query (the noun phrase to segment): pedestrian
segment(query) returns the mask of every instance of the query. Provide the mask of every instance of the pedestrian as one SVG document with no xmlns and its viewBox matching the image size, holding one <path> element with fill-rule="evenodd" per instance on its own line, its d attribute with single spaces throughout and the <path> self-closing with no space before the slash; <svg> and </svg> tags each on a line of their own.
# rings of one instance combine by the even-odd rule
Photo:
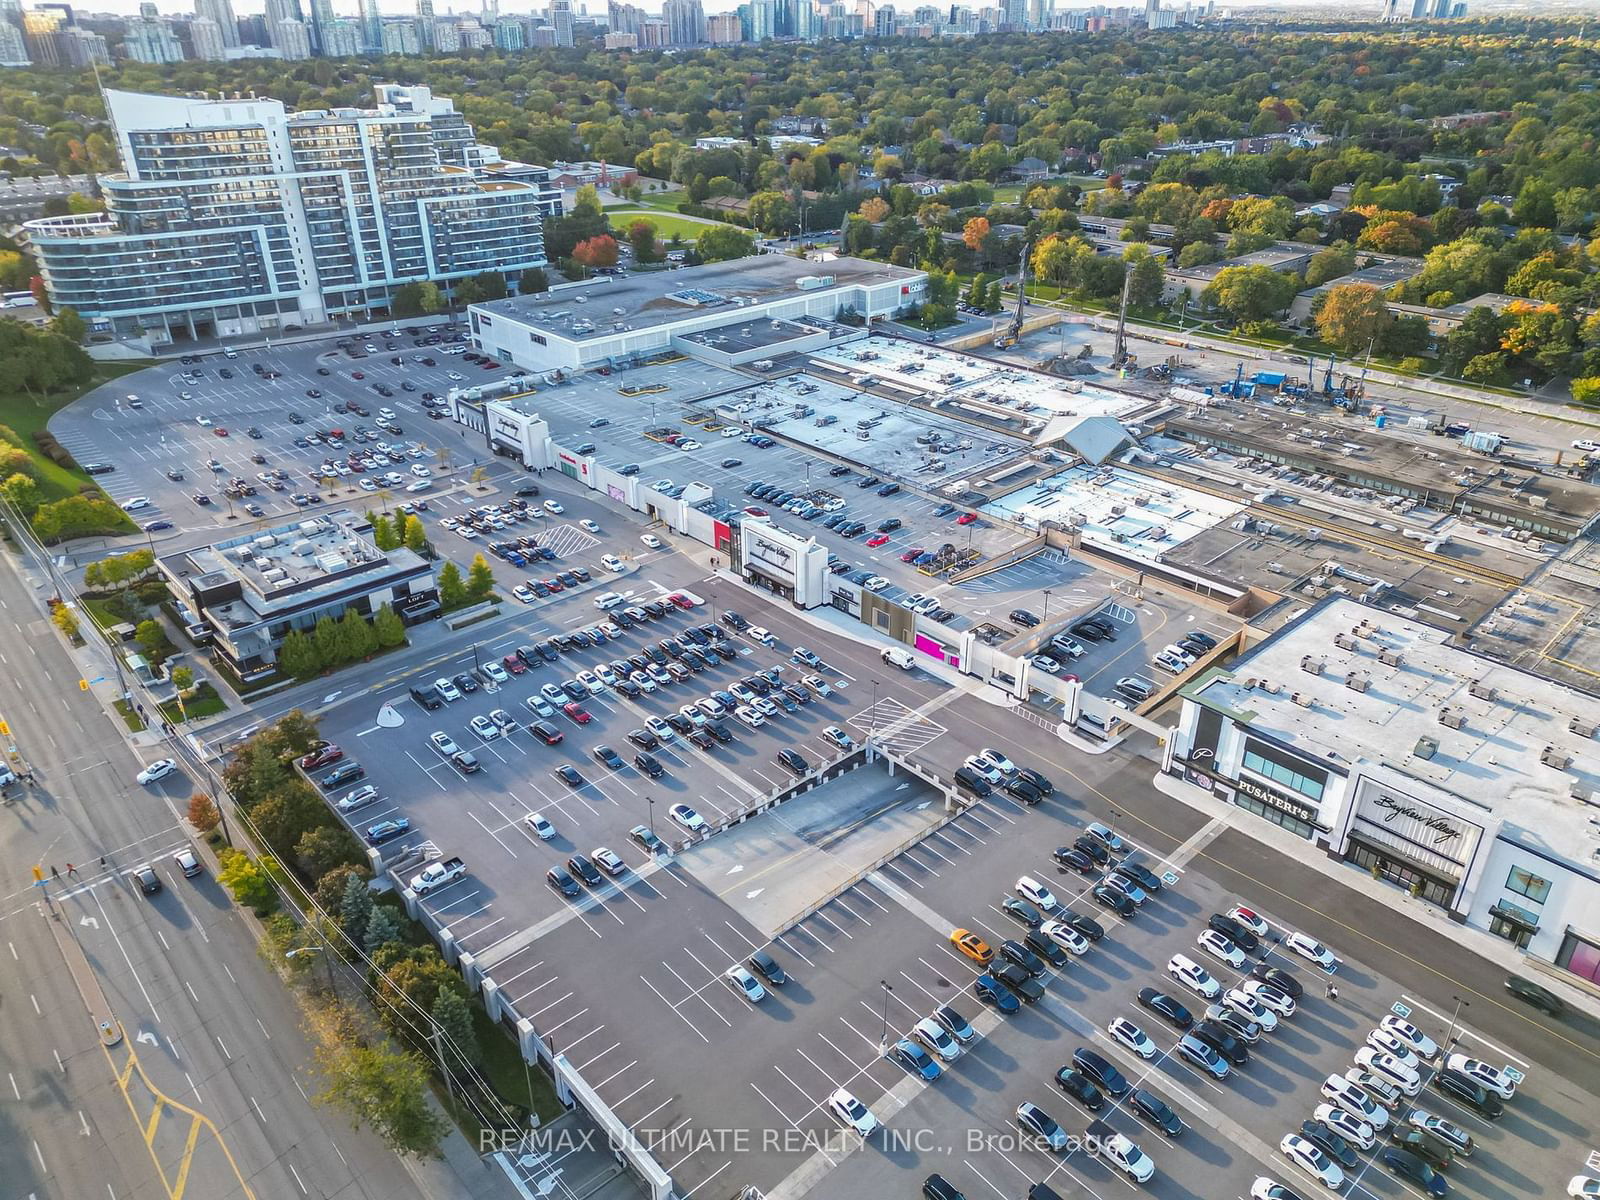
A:
<svg viewBox="0 0 1600 1200">
<path fill-rule="evenodd" d="M 60 874 L 59 870 L 56 866 L 52 864 L 51 869 L 51 874 L 53 878 L 60 879 Z"/>
<path fill-rule="evenodd" d="M 105 856 L 101 856 L 99 861 L 99 865 L 103 870 L 107 865 L 107 861 Z"/>
<path fill-rule="evenodd" d="M 70 877 L 76 877 L 78 873 L 75 865 L 69 862 L 67 865 L 67 875 Z"/>
</svg>

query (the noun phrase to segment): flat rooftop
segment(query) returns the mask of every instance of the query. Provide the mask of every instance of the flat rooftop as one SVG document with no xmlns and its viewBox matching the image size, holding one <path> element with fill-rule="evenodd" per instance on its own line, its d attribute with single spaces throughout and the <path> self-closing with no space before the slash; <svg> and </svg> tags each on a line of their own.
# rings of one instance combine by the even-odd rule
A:
<svg viewBox="0 0 1600 1200">
<path fill-rule="evenodd" d="M 1137 475 L 1108 464 L 1098 467 L 1079 465 L 1042 479 L 983 507 L 983 513 L 1013 520 L 1035 530 L 1046 520 L 1065 526 L 1078 525 L 1084 541 L 1121 554 L 1153 562 L 1207 530 L 1243 513 L 1245 506 L 1169 482 Z"/>
<path fill-rule="evenodd" d="M 1600 791 L 1600 745 L 1567 727 L 1574 717 L 1590 722 L 1600 717 L 1600 697 L 1495 661 L 1450 642 L 1443 631 L 1343 598 L 1334 598 L 1278 631 L 1232 663 L 1230 671 L 1186 690 L 1197 702 L 1251 715 L 1248 724 L 1323 761 L 1332 753 L 1348 763 L 1377 762 L 1430 783 L 1503 819 L 1502 837 L 1592 873 L 1600 846 L 1600 806 L 1574 797 L 1574 788 L 1591 797 Z M 1541 758 L 1548 746 L 1571 759 L 1566 767 L 1546 765 Z M 1459 730 L 1440 723 L 1441 710 L 1454 709 L 1465 721 Z M 1468 688 L 1480 679 L 1493 686 L 1494 699 L 1472 696 Z M 1361 693 L 1343 683 L 1351 671 L 1366 676 L 1368 689 Z M 1309 675 L 1300 664 L 1307 657 L 1324 663 L 1321 676 Z M 1438 743 L 1431 758 L 1415 753 L 1424 738 Z M 1382 650 L 1399 655 L 1399 666 L 1378 661 Z M 1249 679 L 1264 681 L 1277 693 L 1244 685 Z M 1297 693 L 1315 698 L 1309 708 L 1294 701 Z M 1353 650 L 1336 644 L 1336 636 L 1353 641 Z"/>
<path fill-rule="evenodd" d="M 1466 491 L 1472 502 L 1515 513 L 1533 522 L 1543 513 L 1567 526 L 1580 525 L 1600 511 L 1600 487 L 1569 477 L 1545 474 L 1499 458 L 1466 450 L 1455 440 L 1441 437 L 1421 441 L 1393 434 L 1353 420 L 1330 420 L 1311 413 L 1231 401 L 1216 403 L 1169 419 L 1165 430 L 1174 437 L 1205 443 L 1229 444 L 1307 463 L 1334 476 L 1415 493 L 1426 488 L 1447 509 Z"/>
<path fill-rule="evenodd" d="M 1348 274 L 1329 280 L 1320 285 L 1301 291 L 1301 296 L 1315 296 L 1337 286 L 1355 283 L 1369 283 L 1383 289 L 1408 281 L 1421 272 L 1423 265 L 1422 259 L 1406 257 L 1378 262 L 1357 268 Z"/>
<path fill-rule="evenodd" d="M 729 322 L 739 321 L 741 310 L 752 305 L 843 287 L 868 286 L 922 277 L 922 272 L 845 256 L 820 265 L 774 253 L 687 268 L 601 277 L 531 296 L 509 298 L 472 306 L 477 313 L 514 322 L 573 341 L 612 336 L 619 332 L 651 328 L 718 313 L 726 313 Z"/>
<path fill-rule="evenodd" d="M 682 336 L 681 340 L 726 354 L 734 355 L 754 350 L 772 350 L 779 352 L 798 339 L 829 330 L 857 332 L 834 322 L 805 318 L 795 321 L 766 318 L 755 318 L 743 323 L 733 322 L 714 329 L 697 331 Z"/>
<path fill-rule="evenodd" d="M 1287 269 L 1292 266 L 1297 266 L 1315 253 L 1315 248 L 1291 243 L 1276 243 L 1271 246 L 1246 254 L 1188 268 L 1169 268 L 1167 275 L 1178 278 L 1211 280 L 1224 269 L 1232 267 L 1263 266 L 1273 269 Z"/>
</svg>

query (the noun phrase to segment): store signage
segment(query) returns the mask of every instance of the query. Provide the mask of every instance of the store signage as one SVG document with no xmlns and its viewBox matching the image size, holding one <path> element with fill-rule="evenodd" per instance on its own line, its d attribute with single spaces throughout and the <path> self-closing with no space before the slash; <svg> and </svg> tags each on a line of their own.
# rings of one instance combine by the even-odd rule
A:
<svg viewBox="0 0 1600 1200">
<path fill-rule="evenodd" d="M 511 438 L 519 438 L 521 433 L 521 425 L 504 417 L 497 417 L 495 421 L 495 432 Z"/>
<path fill-rule="evenodd" d="M 757 556 L 774 566 L 784 570 L 789 570 L 793 555 L 792 550 L 758 535 L 752 537 L 753 548 Z"/>
<path fill-rule="evenodd" d="M 1235 787 L 1240 791 L 1272 807 L 1304 820 L 1314 820 L 1317 815 L 1317 810 L 1314 806 L 1297 801 L 1283 794 L 1245 777 L 1241 777 L 1233 781 Z"/>
<path fill-rule="evenodd" d="M 1432 843 L 1436 846 L 1462 838 L 1463 830 L 1443 816 L 1436 810 L 1426 811 L 1397 797 L 1382 792 L 1371 802 L 1374 808 L 1383 811 L 1382 822 L 1391 824 L 1398 818 L 1408 818 L 1432 833 Z"/>
</svg>

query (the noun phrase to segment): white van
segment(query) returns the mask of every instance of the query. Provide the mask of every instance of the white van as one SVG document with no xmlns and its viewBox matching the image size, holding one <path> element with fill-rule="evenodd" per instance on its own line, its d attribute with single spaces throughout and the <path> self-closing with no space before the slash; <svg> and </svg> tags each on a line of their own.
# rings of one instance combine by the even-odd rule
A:
<svg viewBox="0 0 1600 1200">
<path fill-rule="evenodd" d="M 608 611 L 621 605 L 625 602 L 625 598 L 617 592 L 605 592 L 595 598 L 593 602 L 596 608 L 604 611 Z"/>
<path fill-rule="evenodd" d="M 883 650 L 880 657 L 885 662 L 898 667 L 903 670 L 911 670 L 915 664 L 914 659 L 910 652 L 898 647 L 891 647 Z"/>
</svg>

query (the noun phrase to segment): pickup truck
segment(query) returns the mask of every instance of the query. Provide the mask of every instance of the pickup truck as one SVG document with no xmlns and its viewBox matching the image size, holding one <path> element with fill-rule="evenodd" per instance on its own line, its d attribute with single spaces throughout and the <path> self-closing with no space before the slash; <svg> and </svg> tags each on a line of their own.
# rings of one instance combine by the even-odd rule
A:
<svg viewBox="0 0 1600 1200">
<path fill-rule="evenodd" d="M 432 862 L 410 881 L 410 888 L 416 895 L 424 895 L 461 877 L 466 873 L 465 863 L 459 856 Z"/>
</svg>

